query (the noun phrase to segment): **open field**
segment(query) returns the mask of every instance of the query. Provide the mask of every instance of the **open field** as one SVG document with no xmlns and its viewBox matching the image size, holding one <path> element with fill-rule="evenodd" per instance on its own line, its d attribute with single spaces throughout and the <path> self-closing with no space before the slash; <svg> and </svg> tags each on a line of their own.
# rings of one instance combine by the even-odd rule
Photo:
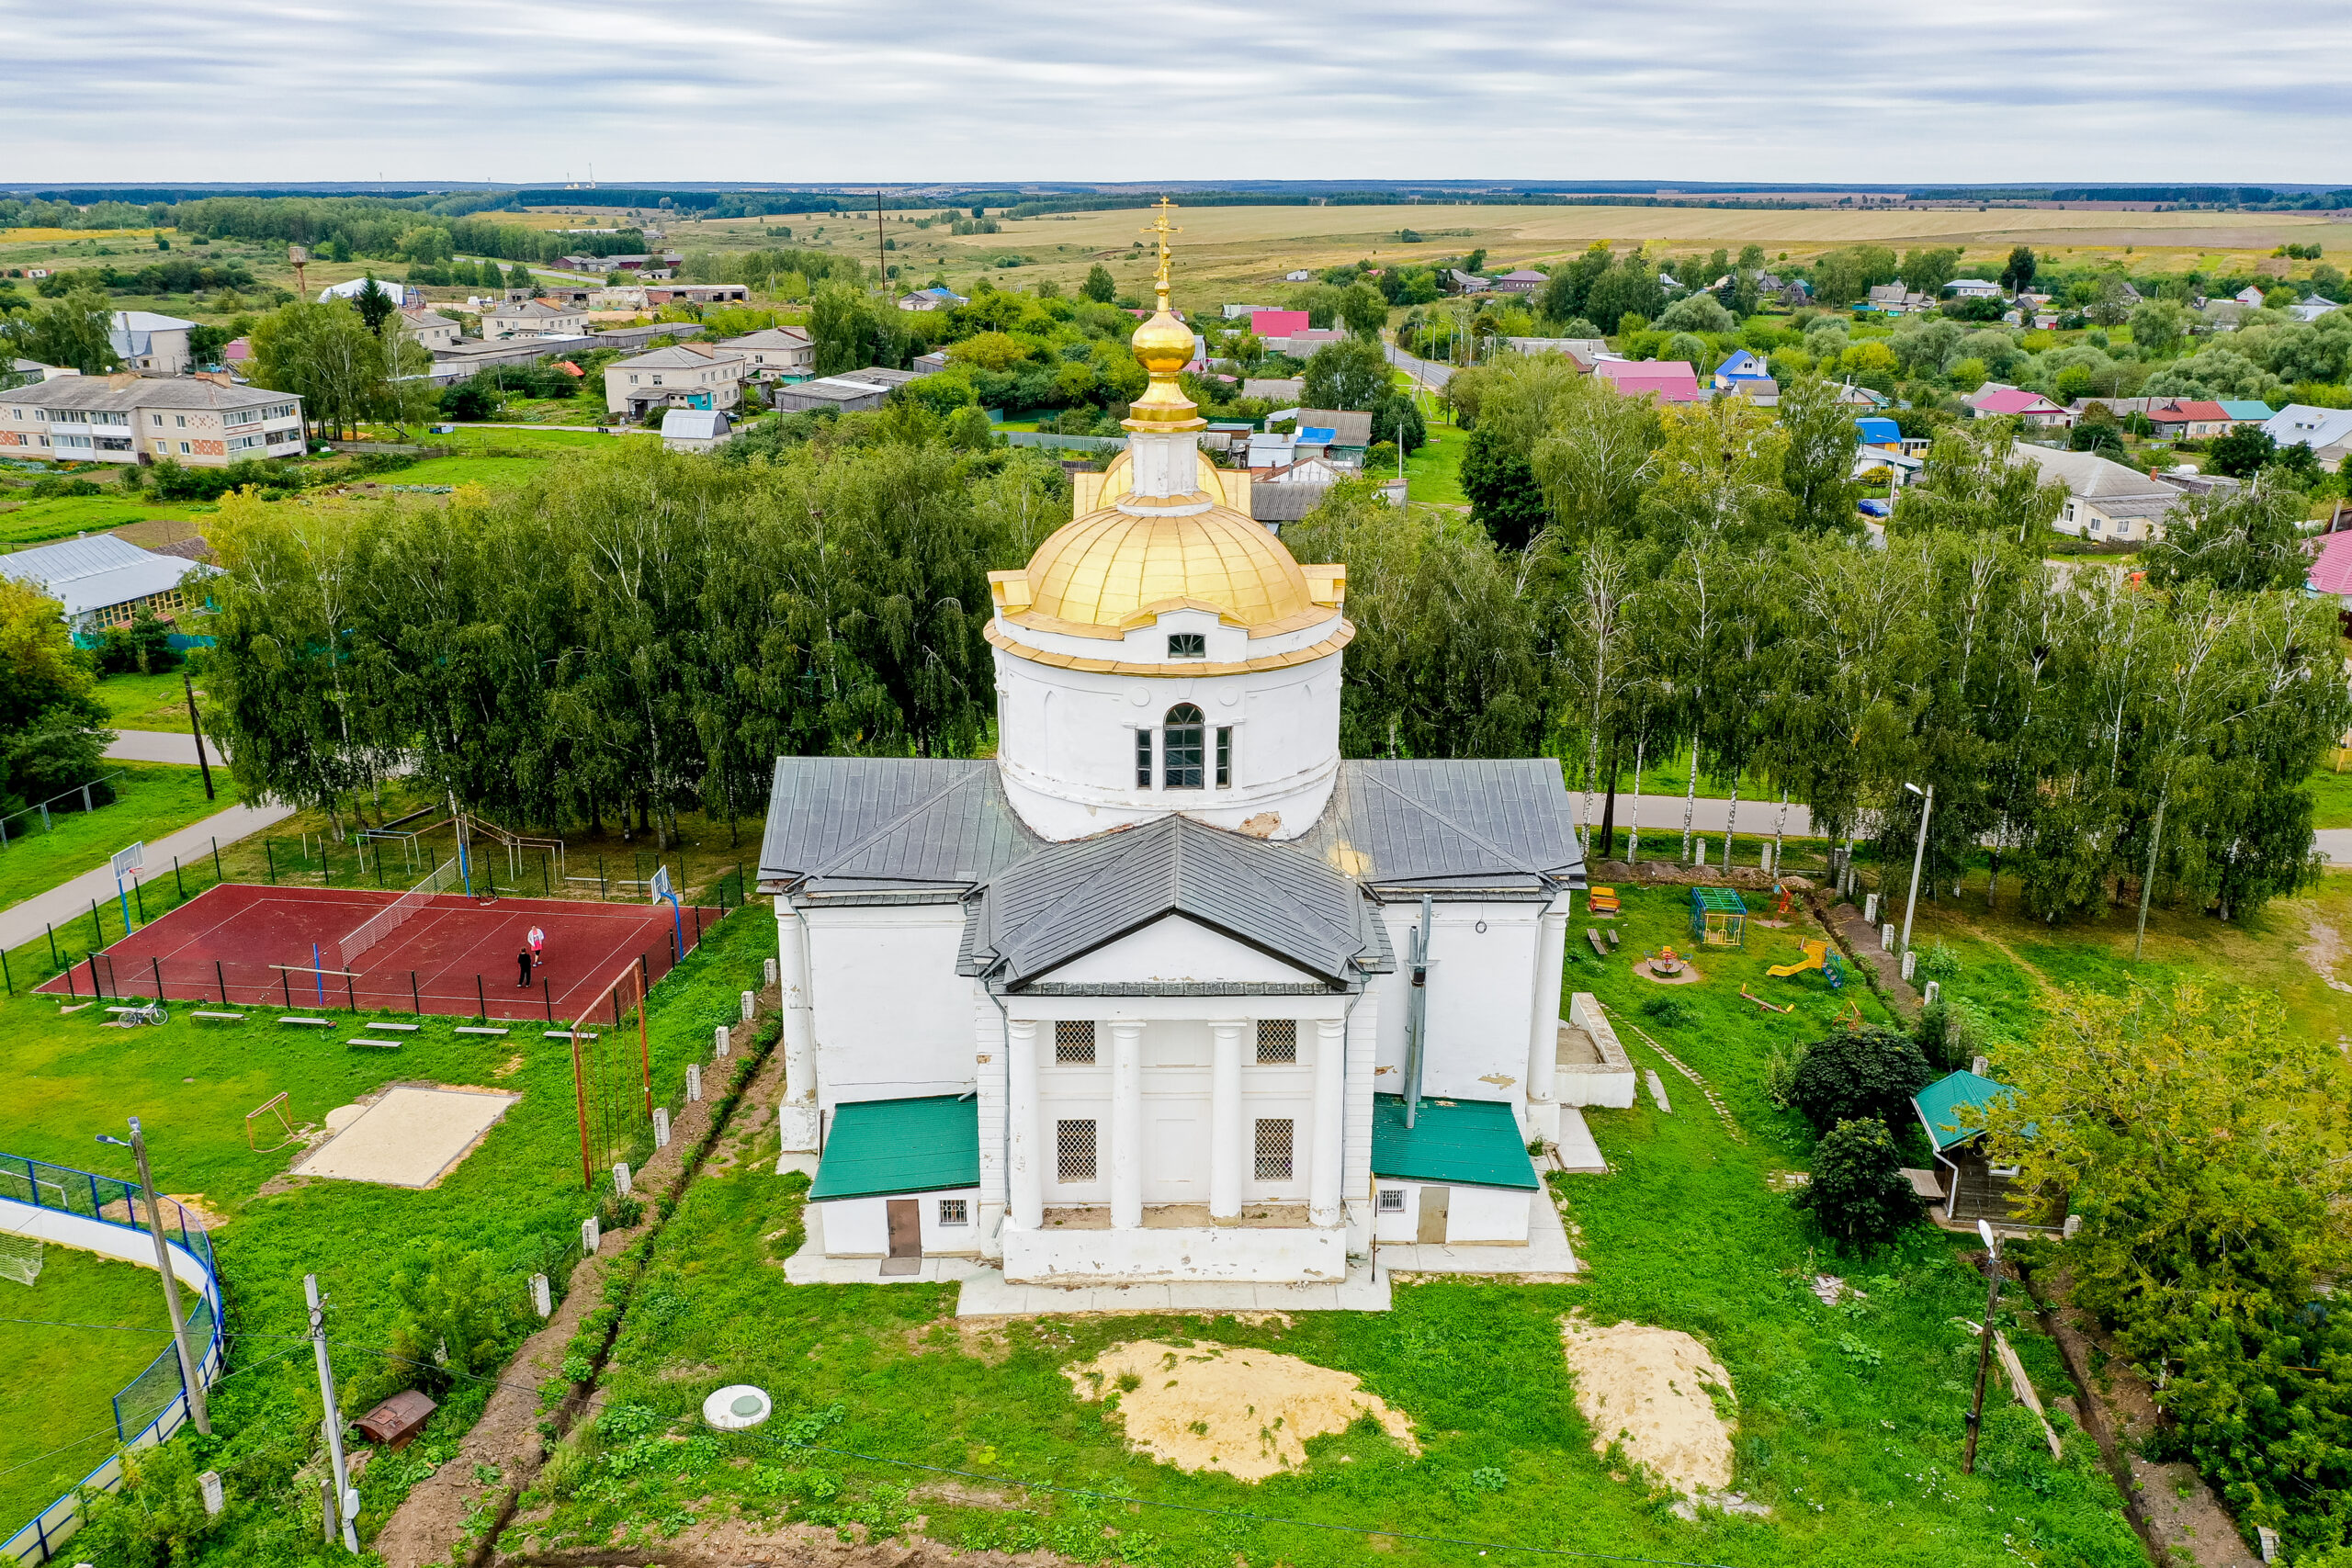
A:
<svg viewBox="0 0 2352 1568">
<path fill-rule="evenodd" d="M 1505 1544 L 1687 1562 L 1991 1568 L 2018 1544 L 2046 1561 L 2129 1568 L 2142 1559 L 2088 1443 L 2076 1434 L 2054 1464 L 2021 1408 L 1995 1404 L 1977 1476 L 1958 1470 L 1973 1348 L 1957 1325 L 1983 1297 L 1959 1241 L 1926 1228 L 1867 1263 L 1843 1264 L 1814 1247 L 1774 1178 L 1803 1163 L 1810 1136 L 1756 1092 L 1765 1049 L 1800 1030 L 1819 1032 L 1841 1005 L 1818 981 L 1765 981 L 1766 952 L 1708 955 L 1706 982 L 1672 992 L 1690 1011 L 1670 1026 L 1639 1011 L 1665 992 L 1628 972 L 1628 958 L 1688 929 L 1679 888 L 1629 894 L 1623 955 L 1571 964 L 1568 988 L 1592 990 L 1718 1085 L 1738 1131 L 1715 1119 L 1694 1087 L 1628 1030 L 1635 1061 L 1666 1076 L 1675 1108 L 1591 1113 L 1611 1173 L 1554 1179 L 1586 1274 L 1567 1285 L 1450 1280 L 1398 1286 L 1390 1314 L 1199 1314 L 956 1322 L 952 1286 L 790 1287 L 775 1263 L 798 1242 L 804 1177 L 772 1175 L 773 1134 L 719 1160 L 684 1199 L 637 1289 L 600 1395 L 608 1429 L 560 1451 L 522 1515 L 543 1545 L 694 1555 L 697 1521 L 759 1539 L 767 1521 L 902 1529 L 920 1512 L 930 1535 L 962 1547 L 1170 1564 L 1435 1562 L 1474 1562 L 1473 1548 Z M 1253 1484 L 1214 1472 L 1188 1472 L 1130 1451 L 1118 1411 L 1075 1398 L 1063 1370 L 1143 1337 L 1262 1348 L 1351 1375 L 1413 1424 L 1416 1455 L 1367 1422 L 1307 1444 L 1305 1468 Z M 1770 1515 L 1676 1517 L 1669 1495 L 1614 1454 L 1596 1453 L 1562 1355 L 1561 1322 L 1575 1312 L 1601 1325 L 1630 1320 L 1697 1336 L 1731 1373 L 1737 1487 Z M 778 1418 L 759 1431 L 667 1444 L 661 1434 L 715 1387 L 740 1380 L 778 1392 Z M 2028 1319 L 2004 1322 L 2045 1396 L 2065 1392 L 2058 1359 Z M 1851 1276 L 1869 1299 L 1828 1308 L 1807 1287 L 1821 1269 Z M 1798 1014 L 1765 1021 L 1735 994 L 1743 981 L 1799 1003 Z M 912 1465 L 964 1471 L 950 1483 Z"/>
<path fill-rule="evenodd" d="M 190 734 L 190 726 L 181 674 L 175 671 L 146 674 L 131 672 L 104 676 L 98 682 L 94 695 L 107 711 L 108 727 L 118 729 L 155 730 Z"/>
<path fill-rule="evenodd" d="M 216 765 L 212 775 L 218 799 L 207 801 L 198 768 L 161 763 L 107 762 L 107 771 L 122 770 L 112 781 L 119 798 L 90 812 L 52 813 L 51 831 L 25 830 L 25 818 L 12 820 L 9 846 L 0 852 L 0 909 L 11 906 L 95 867 L 104 867 L 111 855 L 128 844 L 153 840 L 234 805 L 242 797 L 227 769 Z M 149 865 L 146 877 L 170 876 L 170 866 Z M 6 1127 L 0 1124 L 0 1148 L 6 1148 Z"/>
<path fill-rule="evenodd" d="M 494 489 L 525 484 L 545 472 L 541 459 L 528 457 L 452 457 L 424 459 L 412 467 L 380 476 L 380 482 L 403 485 L 481 484 Z"/>
<path fill-rule="evenodd" d="M 0 547 L 20 547 L 70 537 L 76 534 L 107 531 L 128 525 L 160 519 L 186 521 L 210 506 L 201 503 L 158 502 L 112 494 L 96 496 L 60 496 L 30 501 L 17 505 L 0 507 Z"/>
<path fill-rule="evenodd" d="M 155 1271 L 51 1242 L 45 1247 L 42 1271 L 30 1288 L 0 1280 L 0 1363 L 9 1370 L 0 1381 L 0 1535 L 10 1533 L 101 1463 L 117 1443 L 112 1397 L 171 1344 L 169 1328 Z M 143 1326 L 135 1332 L 48 1326 L 56 1323 Z M 118 1131 L 120 1118 L 104 1115 L 91 1127 Z M 78 1150 L 69 1157 L 85 1170 L 94 1163 Z M 197 1299 L 182 1288 L 184 1309 Z"/>
<path fill-rule="evenodd" d="M 1455 426 L 1430 422 L 1427 425 L 1428 443 L 1407 457 L 1405 466 L 1409 501 L 1467 508 L 1468 502 L 1458 479 L 1459 466 L 1470 437 Z"/>
</svg>

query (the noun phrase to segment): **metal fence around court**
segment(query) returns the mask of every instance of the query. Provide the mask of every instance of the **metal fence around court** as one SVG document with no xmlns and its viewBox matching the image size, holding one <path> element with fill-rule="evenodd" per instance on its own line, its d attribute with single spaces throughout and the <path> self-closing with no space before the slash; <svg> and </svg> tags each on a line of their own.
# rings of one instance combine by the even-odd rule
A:
<svg viewBox="0 0 2352 1568">
<path fill-rule="evenodd" d="M 49 1239 L 145 1264 L 153 1256 L 141 1190 L 136 1183 L 24 1156 L 0 1154 L 0 1206 L 14 1229 L 42 1235 Z M 176 1350 L 168 1343 L 154 1359 L 113 1397 L 112 1405 L 118 1448 L 74 1487 L 41 1510 L 0 1545 L 0 1560 L 36 1565 L 49 1562 L 81 1525 L 85 1493 L 116 1491 L 123 1484 L 125 1454 L 165 1441 L 190 1416 Z M 175 1200 L 158 1196 L 166 1245 L 201 1270 L 198 1300 L 186 1317 L 187 1340 L 201 1380 L 216 1380 L 225 1361 L 221 1288 L 212 1245 L 199 1220 Z"/>
</svg>

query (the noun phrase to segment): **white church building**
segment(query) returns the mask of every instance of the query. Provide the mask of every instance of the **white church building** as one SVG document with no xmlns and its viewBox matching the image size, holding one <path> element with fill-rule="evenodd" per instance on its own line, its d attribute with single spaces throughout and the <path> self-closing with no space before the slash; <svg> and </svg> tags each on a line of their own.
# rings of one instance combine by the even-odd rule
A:
<svg viewBox="0 0 2352 1568">
<path fill-rule="evenodd" d="M 786 1066 L 783 1168 L 813 1169 L 806 1253 L 839 1278 L 943 1277 L 943 1259 L 1027 1287 L 1204 1282 L 1336 1284 L 1379 1248 L 1488 1272 L 1558 1266 L 1566 1246 L 1541 1179 L 1555 1143 L 1590 1148 L 1575 1106 L 1631 1103 L 1632 1070 L 1589 997 L 1560 1016 L 1565 938 L 1583 865 L 1560 769 L 1553 761 L 1349 761 L 1339 754 L 1346 570 L 1300 563 L 1248 512 L 1245 475 L 1216 469 L 1196 449 L 1202 422 L 1175 382 L 1193 341 L 1168 307 L 1164 243 L 1158 312 L 1133 339 L 1152 383 L 1127 420 L 1130 447 L 1102 476 L 1081 475 L 1076 514 L 1021 570 L 990 573 L 1000 749 L 994 761 L 779 758 L 759 865 L 778 919 Z"/>
</svg>

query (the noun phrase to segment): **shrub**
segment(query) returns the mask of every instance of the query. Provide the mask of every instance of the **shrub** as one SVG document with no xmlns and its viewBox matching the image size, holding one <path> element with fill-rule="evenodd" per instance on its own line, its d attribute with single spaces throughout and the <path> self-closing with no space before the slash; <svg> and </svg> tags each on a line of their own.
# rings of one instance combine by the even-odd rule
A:
<svg viewBox="0 0 2352 1568">
<path fill-rule="evenodd" d="M 1870 1118 L 1894 1128 L 1909 1118 L 1908 1098 L 1935 1077 L 1919 1047 L 1912 1039 L 1886 1029 L 1875 1028 L 1833 1035 L 1811 1044 L 1791 1084 L 1790 1102 L 1822 1134 L 1847 1121 Z"/>
<path fill-rule="evenodd" d="M 1956 998 L 1940 995 L 1934 1003 L 1923 1010 L 1914 1034 L 1926 1061 L 1946 1072 L 1965 1066 L 1982 1048 L 1982 1028 L 1974 1013 Z"/>
<path fill-rule="evenodd" d="M 1794 1081 L 1809 1053 L 1809 1046 L 1802 1042 L 1792 1042 L 1785 1045 L 1775 1044 L 1769 1050 L 1763 1065 L 1762 1090 L 1768 1101 L 1779 1110 L 1792 1109 Z"/>
<path fill-rule="evenodd" d="M 1824 1235 L 1841 1247 L 1871 1248 L 1889 1241 L 1919 1218 L 1920 1201 L 1901 1170 L 1901 1155 L 1886 1126 L 1874 1118 L 1840 1121 L 1817 1145 L 1811 1181 L 1792 1197 L 1795 1207 L 1811 1213 Z"/>
<path fill-rule="evenodd" d="M 1640 1010 L 1646 1017 L 1666 1027 L 1672 1028 L 1688 1024 L 1696 1018 L 1695 1010 L 1682 998 L 1669 995 L 1654 998 L 1643 1003 Z"/>
<path fill-rule="evenodd" d="M 1948 983 L 1958 976 L 1962 969 L 1956 951 L 1939 938 L 1921 953 L 1916 965 L 1917 977 Z"/>
</svg>

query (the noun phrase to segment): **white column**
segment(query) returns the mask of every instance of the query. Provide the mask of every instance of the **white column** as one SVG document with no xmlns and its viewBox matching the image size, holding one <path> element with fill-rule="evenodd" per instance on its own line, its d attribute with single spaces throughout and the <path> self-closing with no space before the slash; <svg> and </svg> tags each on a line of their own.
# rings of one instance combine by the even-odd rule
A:
<svg viewBox="0 0 2352 1568">
<path fill-rule="evenodd" d="M 1210 1214 L 1213 1220 L 1235 1220 L 1240 1212 L 1244 1155 L 1241 1108 L 1242 1037 L 1246 1025 L 1240 1021 L 1213 1021 L 1210 1025 L 1213 1042 L 1211 1087 L 1212 1090 L 1208 1188 Z"/>
<path fill-rule="evenodd" d="M 1314 1113 L 1310 1145 L 1309 1222 L 1316 1226 L 1335 1226 L 1342 1221 L 1343 1091 L 1345 1079 L 1345 1019 L 1330 1018 L 1316 1021 L 1316 1055 L 1314 1068 Z"/>
<path fill-rule="evenodd" d="M 816 1043 L 814 1039 L 810 966 L 806 920 L 786 897 L 778 899 L 779 979 L 782 1005 L 782 1038 L 786 1057 L 786 1089 L 778 1115 L 783 1152 L 813 1152 L 819 1147 L 819 1122 Z"/>
<path fill-rule="evenodd" d="M 1139 1021 L 1123 1021 L 1110 1023 L 1112 1044 L 1112 1086 L 1110 1138 L 1112 1223 L 1114 1228 L 1138 1228 L 1141 1224 L 1143 1172 L 1140 1041 L 1143 1026 Z"/>
<path fill-rule="evenodd" d="M 1529 1135 L 1550 1140 L 1556 1137 L 1558 1125 L 1555 1080 L 1560 997 L 1564 970 L 1567 895 L 1562 894 L 1544 912 L 1538 921 L 1526 1086 Z"/>
<path fill-rule="evenodd" d="M 1045 1149 L 1041 1142 L 1037 1089 L 1037 1021 L 1013 1019 L 1007 1025 L 1008 1041 L 1009 1202 L 1011 1224 L 1023 1230 L 1042 1226 L 1042 1192 Z"/>
</svg>

